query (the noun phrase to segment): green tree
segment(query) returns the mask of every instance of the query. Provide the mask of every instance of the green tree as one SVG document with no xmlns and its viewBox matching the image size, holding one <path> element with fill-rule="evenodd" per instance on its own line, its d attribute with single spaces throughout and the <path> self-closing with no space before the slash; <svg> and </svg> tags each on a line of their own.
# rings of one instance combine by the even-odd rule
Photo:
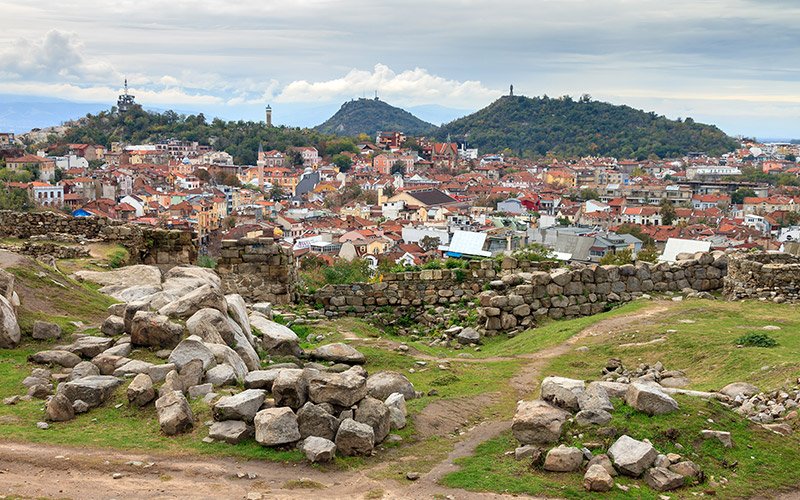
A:
<svg viewBox="0 0 800 500">
<path fill-rule="evenodd" d="M 739 205 L 743 203 L 745 197 L 755 197 L 756 195 L 755 191 L 750 188 L 740 188 L 732 193 L 731 198 L 731 203 L 735 205 Z"/>
<path fill-rule="evenodd" d="M 600 259 L 599 264 L 602 265 L 624 265 L 633 263 L 633 256 L 631 248 L 626 248 L 615 252 L 611 251 L 607 253 Z"/>
<path fill-rule="evenodd" d="M 339 168 L 340 172 L 345 172 L 349 171 L 349 170 L 352 165 L 352 161 L 351 157 L 345 154 L 340 153 L 333 156 L 332 162 Z"/>
<path fill-rule="evenodd" d="M 660 211 L 662 223 L 664 225 L 672 225 L 675 220 L 677 216 L 675 207 L 673 201 L 666 198 L 663 198 L 660 203 L 661 210 Z"/>
<path fill-rule="evenodd" d="M 282 187 L 278 184 L 273 184 L 269 192 L 270 199 L 275 201 L 283 199 L 286 195 Z"/>
<path fill-rule="evenodd" d="M 796 155 L 792 154 L 794 153 L 790 153 L 785 156 L 785 160 L 788 161 L 792 162 L 796 162 Z"/>
<path fill-rule="evenodd" d="M 0 210 L 27 211 L 34 209 L 33 204 L 29 199 L 27 191 L 24 189 L 15 187 L 11 188 L 5 188 L 7 187 L 0 182 Z"/>
<path fill-rule="evenodd" d="M 441 238 L 428 236 L 427 235 L 419 240 L 419 246 L 427 251 L 438 248 L 441 243 Z"/>
<path fill-rule="evenodd" d="M 600 195 L 596 189 L 587 188 L 581 190 L 579 195 L 580 199 L 585 200 L 583 201 L 590 200 L 600 200 Z"/>
</svg>

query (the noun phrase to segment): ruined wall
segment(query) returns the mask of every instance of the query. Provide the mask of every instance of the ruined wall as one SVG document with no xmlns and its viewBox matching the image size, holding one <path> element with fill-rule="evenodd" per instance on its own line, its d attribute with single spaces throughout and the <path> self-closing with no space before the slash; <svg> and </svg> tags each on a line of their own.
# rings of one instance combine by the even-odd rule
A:
<svg viewBox="0 0 800 500">
<path fill-rule="evenodd" d="M 280 305 L 287 304 L 294 301 L 297 278 L 294 256 L 290 250 L 285 250 L 271 238 L 242 238 L 238 240 L 222 240 L 221 256 L 217 263 L 216 270 L 221 277 L 224 293 L 238 293 L 249 302 L 269 302 Z"/>
<path fill-rule="evenodd" d="M 197 264 L 197 250 L 195 242 L 195 233 L 183 231 L 156 229 L 101 217 L 75 217 L 55 212 L 24 212 L 0 211 L 0 237 L 12 237 L 26 239 L 37 236 L 70 235 L 79 240 L 108 242 L 121 244 L 129 250 L 131 257 L 131 263 L 141 263 L 169 267 L 180 264 Z M 69 239 L 55 237 L 56 240 Z"/>
<path fill-rule="evenodd" d="M 728 272 L 724 281 L 723 295 L 729 300 L 754 299 L 771 300 L 778 303 L 788 302 L 795 303 L 800 302 L 800 258 L 786 253 L 747 252 L 734 254 L 729 257 Z"/>
<path fill-rule="evenodd" d="M 407 317 L 422 326 L 446 326 L 455 315 L 461 318 L 477 315 L 477 325 L 489 335 L 530 327 L 545 317 L 555 319 L 592 315 L 650 292 L 685 291 L 707 292 L 721 289 L 728 259 L 721 253 L 701 253 L 691 259 L 678 262 L 653 264 L 640 262 L 635 265 L 607 266 L 574 264 L 569 267 L 546 270 L 552 263 L 517 262 L 514 258 L 506 257 L 501 264 L 489 260 L 470 262 L 470 269 L 429 270 L 384 275 L 381 282 L 326 286 L 305 298 L 308 302 L 323 308 L 328 316 L 348 315 L 374 318 L 381 321 L 382 316 Z"/>
</svg>

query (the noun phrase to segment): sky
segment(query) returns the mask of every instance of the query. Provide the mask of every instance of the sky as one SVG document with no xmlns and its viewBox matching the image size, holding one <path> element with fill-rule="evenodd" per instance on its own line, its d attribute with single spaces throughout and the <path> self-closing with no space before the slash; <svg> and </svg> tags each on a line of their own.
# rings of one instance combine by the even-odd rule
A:
<svg viewBox="0 0 800 500">
<path fill-rule="evenodd" d="M 382 100 L 399 107 L 440 106 L 439 114 L 450 119 L 487 106 L 514 86 L 515 94 L 531 96 L 590 95 L 595 99 L 716 125 L 730 135 L 800 139 L 800 1 L 788 0 L 409 0 L 171 0 L 62 0 L 0 1 L 5 27 L 0 33 L 0 94 L 114 104 L 125 77 L 138 103 L 151 108 L 197 111 L 226 119 L 263 120 L 265 105 L 272 106 L 274 123 L 306 127 L 326 120 L 344 101 L 377 93 Z"/>
</svg>

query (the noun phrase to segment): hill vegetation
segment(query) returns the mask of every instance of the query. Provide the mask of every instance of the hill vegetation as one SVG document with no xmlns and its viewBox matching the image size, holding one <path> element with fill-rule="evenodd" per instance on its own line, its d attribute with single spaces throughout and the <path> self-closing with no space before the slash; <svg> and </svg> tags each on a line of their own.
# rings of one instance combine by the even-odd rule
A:
<svg viewBox="0 0 800 500">
<path fill-rule="evenodd" d="M 463 140 L 482 151 L 501 151 L 508 147 L 513 154 L 525 157 L 540 157 L 549 153 L 566 157 L 593 155 L 623 158 L 646 158 L 652 154 L 661 158 L 681 156 L 688 151 L 703 151 L 712 155 L 719 155 L 737 147 L 737 143 L 716 127 L 694 122 L 691 118 L 671 120 L 654 113 L 592 100 L 588 95 L 576 101 L 567 96 L 561 98 L 504 96 L 482 110 L 444 125 L 436 131 L 441 140 L 449 135 L 452 139 Z"/>
<path fill-rule="evenodd" d="M 408 135 L 420 135 L 432 132 L 436 127 L 432 124 L 421 120 L 409 112 L 376 99 L 359 99 L 344 103 L 340 109 L 331 118 L 313 129 L 328 134 L 336 134 L 344 136 L 357 136 L 363 133 L 371 137 L 380 131 L 400 131 Z"/>
</svg>

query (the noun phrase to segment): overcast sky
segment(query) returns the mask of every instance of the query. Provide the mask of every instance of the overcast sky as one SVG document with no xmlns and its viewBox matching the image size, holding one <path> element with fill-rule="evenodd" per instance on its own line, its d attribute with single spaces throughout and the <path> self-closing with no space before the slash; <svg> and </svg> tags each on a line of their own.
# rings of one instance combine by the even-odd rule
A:
<svg viewBox="0 0 800 500">
<path fill-rule="evenodd" d="M 234 0 L 118 0 L 0 1 L 5 26 L 0 33 L 0 94 L 35 95 L 113 104 L 126 76 L 137 102 L 150 107 L 196 110 L 229 119 L 262 119 L 265 104 L 273 106 L 275 123 L 305 126 L 310 111 L 320 123 L 345 100 L 378 92 L 384 101 L 403 107 L 433 104 L 467 110 L 481 109 L 506 92 L 513 82 L 515 93 L 531 96 L 592 95 L 593 99 L 628 105 L 674 118 L 691 116 L 697 121 L 716 124 L 727 133 L 774 137 L 800 137 L 800 3 L 795 0 L 427 0 Z"/>
</svg>

